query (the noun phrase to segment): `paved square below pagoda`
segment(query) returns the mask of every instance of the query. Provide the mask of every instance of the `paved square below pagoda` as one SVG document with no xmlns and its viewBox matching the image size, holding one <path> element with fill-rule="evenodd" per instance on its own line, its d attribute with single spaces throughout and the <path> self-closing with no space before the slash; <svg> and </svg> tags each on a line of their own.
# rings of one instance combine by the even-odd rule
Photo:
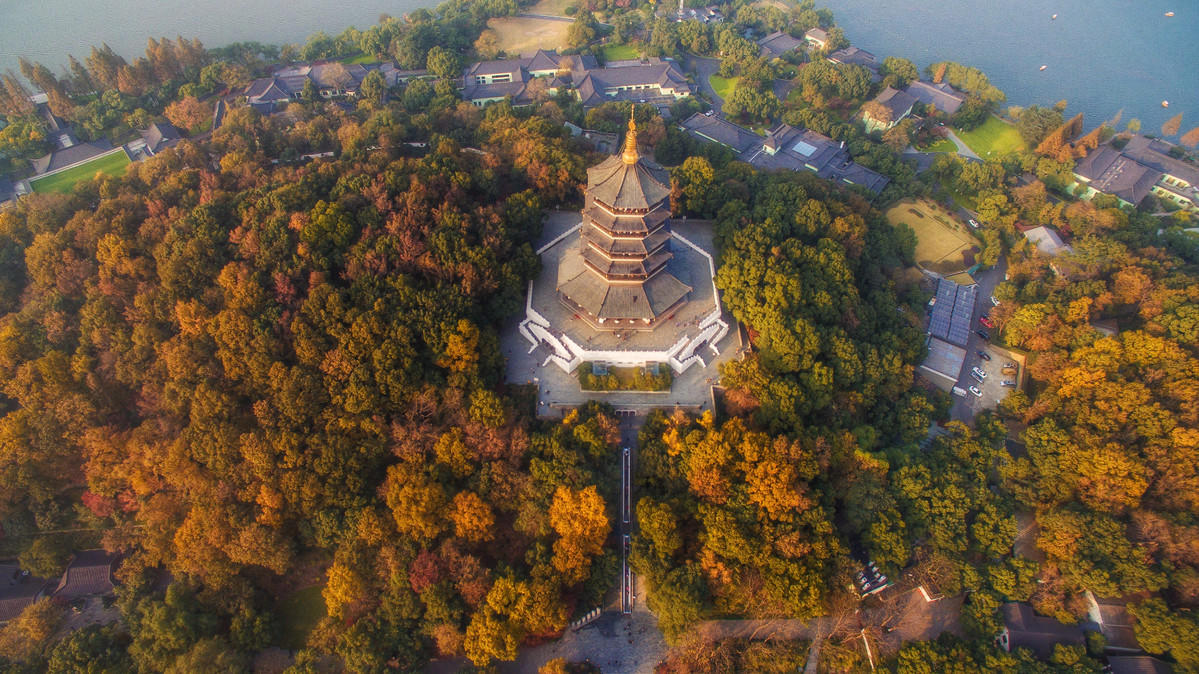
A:
<svg viewBox="0 0 1199 674">
<path fill-rule="evenodd" d="M 674 256 L 669 265 L 669 271 L 692 288 L 687 302 L 658 323 L 652 330 L 596 330 L 559 300 L 557 286 L 560 264 L 578 260 L 578 250 L 582 245 L 576 231 L 559 239 L 556 243 L 541 252 L 542 270 L 533 287 L 532 307 L 547 319 L 554 328 L 589 350 L 666 351 L 682 337 L 697 335 L 699 323 L 717 308 L 709 259 L 676 236 L 669 243 Z M 672 223 L 673 234 L 681 236 L 714 258 L 712 223 L 706 221 L 686 221 L 679 219 Z M 576 212 L 552 213 L 544 226 L 543 246 L 582 223 L 582 217 Z"/>
</svg>

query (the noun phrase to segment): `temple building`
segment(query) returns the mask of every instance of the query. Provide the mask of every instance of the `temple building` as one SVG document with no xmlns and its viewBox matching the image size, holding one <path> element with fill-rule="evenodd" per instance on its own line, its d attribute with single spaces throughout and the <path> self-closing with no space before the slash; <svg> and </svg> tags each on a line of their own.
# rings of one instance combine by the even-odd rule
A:
<svg viewBox="0 0 1199 674">
<path fill-rule="evenodd" d="M 541 277 L 530 284 L 525 320 L 520 323 L 520 332 L 532 345 L 531 351 L 547 348 L 545 360 L 571 373 L 583 361 L 623 366 L 669 365 L 676 373 L 707 364 L 703 351 L 718 355 L 717 345 L 729 332 L 729 322 L 724 319 L 715 286 L 710 223 L 689 224 L 671 217 L 669 173 L 638 148 L 636 123 L 631 119 L 622 152 L 589 169 L 582 212 L 562 225 L 562 231 L 538 251 L 544 265 Z"/>
<path fill-rule="evenodd" d="M 668 264 L 674 257 L 670 248 L 670 179 L 666 170 L 638 153 L 635 122 L 631 120 L 623 152 L 589 169 L 579 244 L 560 264 L 558 272 L 558 289 L 561 301 L 597 330 L 652 330 L 661 318 L 684 303 L 692 289 L 669 271 Z"/>
</svg>

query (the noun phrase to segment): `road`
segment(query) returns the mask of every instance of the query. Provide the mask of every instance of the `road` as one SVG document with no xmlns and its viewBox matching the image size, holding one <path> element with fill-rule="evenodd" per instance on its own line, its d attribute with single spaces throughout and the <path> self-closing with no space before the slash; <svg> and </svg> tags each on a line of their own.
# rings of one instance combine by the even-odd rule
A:
<svg viewBox="0 0 1199 674">
<path fill-rule="evenodd" d="M 717 72 L 721 63 L 720 59 L 703 57 L 687 54 L 684 58 L 684 68 L 695 75 L 696 83 L 700 90 L 706 94 L 712 102 L 712 107 L 717 115 L 721 115 L 723 100 L 717 95 L 710 85 L 709 78 Z"/>
<path fill-rule="evenodd" d="M 947 125 L 946 129 L 948 139 L 954 143 L 958 150 L 958 154 L 965 157 L 982 160 L 973 150 L 971 150 Z"/>
</svg>

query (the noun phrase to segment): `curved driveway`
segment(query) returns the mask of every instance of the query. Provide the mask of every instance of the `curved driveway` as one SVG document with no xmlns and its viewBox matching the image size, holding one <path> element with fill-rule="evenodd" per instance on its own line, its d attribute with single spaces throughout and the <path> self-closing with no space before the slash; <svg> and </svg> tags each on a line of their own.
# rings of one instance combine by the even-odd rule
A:
<svg viewBox="0 0 1199 674">
<path fill-rule="evenodd" d="M 709 79 L 713 75 L 717 74 L 720 64 L 720 59 L 703 57 L 687 54 L 684 58 L 684 66 L 687 71 L 694 74 L 697 86 L 707 95 L 712 102 L 712 107 L 717 115 L 722 116 L 722 107 L 723 101 L 712 88 Z"/>
</svg>

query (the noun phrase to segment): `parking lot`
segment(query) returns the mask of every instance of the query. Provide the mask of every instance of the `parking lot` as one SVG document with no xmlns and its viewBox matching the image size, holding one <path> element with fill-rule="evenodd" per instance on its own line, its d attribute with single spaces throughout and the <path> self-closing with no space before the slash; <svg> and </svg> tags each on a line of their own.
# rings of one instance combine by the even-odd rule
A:
<svg viewBox="0 0 1199 674">
<path fill-rule="evenodd" d="M 956 385 L 967 392 L 965 396 L 954 396 L 954 404 L 951 413 L 952 419 L 969 422 L 981 411 L 995 408 L 1002 399 L 1022 384 L 1024 375 L 1023 358 L 994 345 L 977 334 L 978 330 L 986 331 L 993 338 L 998 336 L 997 330 L 983 326 L 979 321 L 980 316 L 990 313 L 994 308 L 991 298 L 997 285 L 1002 282 L 1006 267 L 1006 262 L 1002 257 L 996 267 L 976 273 L 975 278 L 978 285 L 978 292 L 971 324 L 971 330 L 966 348 L 966 357 Z M 1014 375 L 1003 375 L 1001 369 L 1005 362 L 1014 362 L 1018 367 L 1018 373 Z M 988 374 L 980 385 L 970 374 L 973 367 L 979 367 Z M 1002 386 L 1002 381 L 1011 379 L 1017 383 L 1015 388 Z M 977 356 L 980 349 L 992 357 L 989 362 Z M 982 393 L 981 398 L 968 391 L 971 386 L 976 386 Z"/>
</svg>

